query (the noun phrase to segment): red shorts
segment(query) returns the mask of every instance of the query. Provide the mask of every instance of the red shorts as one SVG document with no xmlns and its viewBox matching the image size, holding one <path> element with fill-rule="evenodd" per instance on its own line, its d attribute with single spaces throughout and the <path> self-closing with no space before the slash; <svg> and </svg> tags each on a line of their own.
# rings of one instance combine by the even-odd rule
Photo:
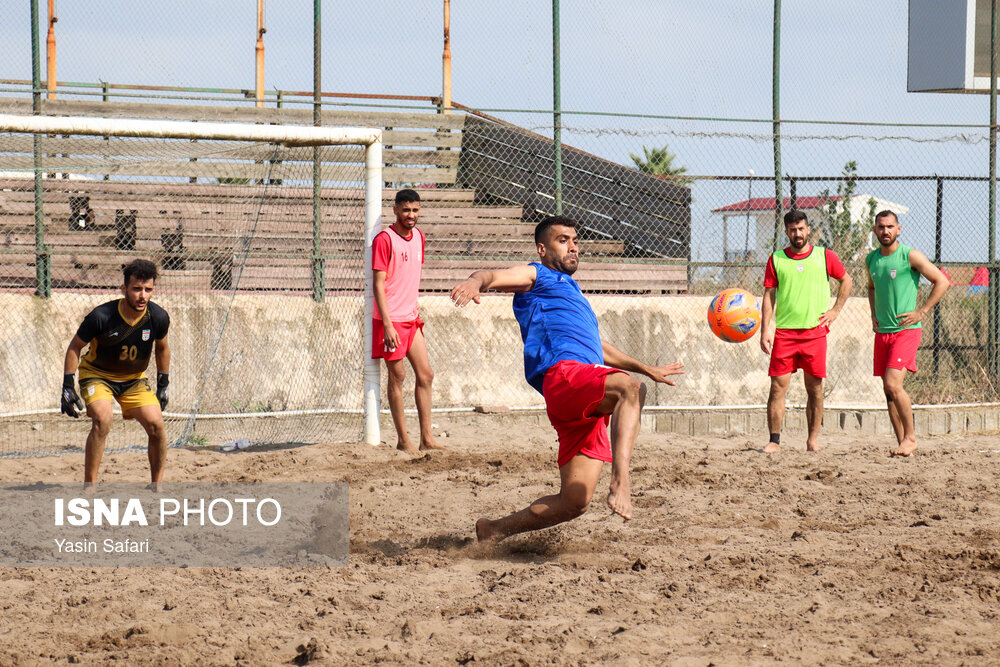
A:
<svg viewBox="0 0 1000 667">
<path fill-rule="evenodd" d="M 556 430 L 559 441 L 558 466 L 562 467 L 576 455 L 581 454 L 593 459 L 608 462 L 613 461 L 608 432 L 609 415 L 594 414 L 595 410 L 604 397 L 606 376 L 625 371 L 598 364 L 587 364 L 565 359 L 549 369 L 543 379 L 543 393 L 550 422 Z"/>
<path fill-rule="evenodd" d="M 422 329 L 424 324 L 418 317 L 415 321 L 403 322 L 392 322 L 393 326 L 399 336 L 400 341 L 397 347 L 391 351 L 386 348 L 384 337 L 384 325 L 381 319 L 373 318 L 372 337 L 372 359 L 383 358 L 389 361 L 401 360 L 406 357 L 411 347 L 417 331 Z"/>
<path fill-rule="evenodd" d="M 876 333 L 874 347 L 874 376 L 883 377 L 887 368 L 906 369 L 912 372 L 917 372 L 916 355 L 921 339 L 921 329 L 908 329 L 893 333 Z"/>
<path fill-rule="evenodd" d="M 774 377 L 790 374 L 800 369 L 812 376 L 818 378 L 825 378 L 827 374 L 826 360 L 827 350 L 827 335 L 805 337 L 793 330 L 776 329 L 770 359 L 768 375 Z"/>
</svg>

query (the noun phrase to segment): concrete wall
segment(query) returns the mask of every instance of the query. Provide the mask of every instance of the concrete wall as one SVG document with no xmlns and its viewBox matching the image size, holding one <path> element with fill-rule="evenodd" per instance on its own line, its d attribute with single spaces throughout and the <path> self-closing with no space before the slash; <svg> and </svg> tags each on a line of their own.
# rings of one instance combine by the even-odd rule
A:
<svg viewBox="0 0 1000 667">
<path fill-rule="evenodd" d="M 164 293 L 155 299 L 171 313 L 171 409 L 181 411 L 191 408 L 203 385 L 202 412 L 256 412 L 268 410 L 324 408 L 360 409 L 362 357 L 369 347 L 362 343 L 362 299 L 331 296 L 321 305 L 304 296 L 237 295 L 222 337 L 218 339 L 230 297 L 222 293 L 180 297 Z M 711 335 L 706 320 L 708 298 L 688 296 L 638 297 L 592 296 L 603 338 L 637 358 L 656 363 L 683 362 L 687 369 L 675 388 L 657 385 L 650 394 L 650 405 L 762 405 L 768 390 L 767 361 L 755 338 L 743 344 L 726 344 Z M 431 361 L 435 372 L 434 401 L 436 407 L 482 405 L 538 406 L 542 398 L 524 382 L 520 339 L 508 296 L 487 296 L 482 303 L 457 310 L 445 295 L 423 297 L 420 302 Z M 0 412 L 56 408 L 66 346 L 87 311 L 116 295 L 57 292 L 49 301 L 24 294 L 0 293 L 4 327 L 0 327 Z M 828 405 L 881 406 L 884 400 L 878 379 L 871 377 L 872 336 L 866 298 L 851 298 L 829 337 Z M 801 380 L 796 375 L 788 398 L 791 403 L 805 402 Z M 409 374 L 406 394 L 413 388 Z"/>
<path fill-rule="evenodd" d="M 678 378 L 677 387 L 651 386 L 650 405 L 759 405 L 765 403 L 770 382 L 767 376 L 768 357 L 760 350 L 758 337 L 741 344 L 724 343 L 712 335 L 707 324 L 708 298 L 691 296 L 630 297 L 595 296 L 590 298 L 600 323 L 602 338 L 637 358 L 654 363 L 684 362 L 686 374 Z M 421 301 L 431 359 L 436 371 L 435 388 L 436 400 L 463 405 L 483 403 L 513 405 L 540 405 L 542 399 L 523 382 L 522 348 L 509 297 L 494 296 L 483 298 L 483 303 L 456 310 L 446 297 L 428 297 Z M 849 301 L 829 336 L 827 401 L 834 405 L 871 406 L 884 404 L 880 382 L 872 376 L 872 336 L 867 298 L 854 298 Z M 805 402 L 805 393 L 798 373 L 788 394 L 791 402 Z"/>
</svg>

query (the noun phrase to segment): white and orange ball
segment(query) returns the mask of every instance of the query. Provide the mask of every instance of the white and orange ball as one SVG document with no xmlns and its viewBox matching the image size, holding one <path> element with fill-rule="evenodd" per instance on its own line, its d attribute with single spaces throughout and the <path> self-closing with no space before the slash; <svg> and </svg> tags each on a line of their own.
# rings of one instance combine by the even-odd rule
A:
<svg viewBox="0 0 1000 667">
<path fill-rule="evenodd" d="M 726 342 L 735 343 L 746 341 L 754 335 L 760 326 L 761 316 L 760 308 L 756 298 L 751 292 L 738 288 L 729 288 L 722 291 L 713 298 L 708 309 L 708 320 L 712 331 L 717 337 Z"/>
</svg>

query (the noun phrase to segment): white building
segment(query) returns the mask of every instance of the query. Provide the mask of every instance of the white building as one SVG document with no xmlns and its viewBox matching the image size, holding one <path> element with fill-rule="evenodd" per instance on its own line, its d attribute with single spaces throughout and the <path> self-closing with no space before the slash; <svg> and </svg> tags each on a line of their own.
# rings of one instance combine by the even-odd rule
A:
<svg viewBox="0 0 1000 667">
<path fill-rule="evenodd" d="M 775 229 L 775 197 L 764 197 L 745 200 L 714 209 L 712 213 L 722 215 L 724 261 L 762 261 L 772 252 Z M 867 213 L 870 199 L 875 201 L 875 211 L 889 210 L 900 216 L 908 212 L 908 207 L 867 194 L 852 195 L 846 206 L 853 220 L 859 220 Z M 814 229 L 823 209 L 831 203 L 840 203 L 842 198 L 836 195 L 825 198 L 815 196 L 796 197 L 795 208 L 806 213 L 810 223 Z M 792 202 L 787 196 L 783 201 L 782 211 L 790 210 Z M 779 222 L 779 247 L 783 247 L 785 238 Z"/>
</svg>

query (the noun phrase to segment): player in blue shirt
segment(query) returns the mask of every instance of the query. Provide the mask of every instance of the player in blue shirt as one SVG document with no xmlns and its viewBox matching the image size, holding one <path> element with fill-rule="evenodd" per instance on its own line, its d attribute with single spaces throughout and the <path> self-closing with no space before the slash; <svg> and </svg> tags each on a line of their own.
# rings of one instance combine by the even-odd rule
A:
<svg viewBox="0 0 1000 667">
<path fill-rule="evenodd" d="M 654 367 L 637 361 L 600 338 L 597 317 L 572 276 L 579 266 L 576 221 L 566 217 L 551 217 L 536 225 L 535 242 L 540 262 L 499 270 L 477 271 L 450 291 L 455 306 L 462 307 L 472 301 L 479 303 L 482 292 L 489 290 L 514 293 L 513 307 L 524 344 L 525 378 L 545 399 L 548 416 L 559 437 L 560 493 L 543 497 L 524 509 L 497 520 L 480 518 L 475 526 L 479 541 L 499 540 L 514 534 L 545 528 L 576 518 L 586 512 L 599 480 L 604 462 L 612 462 L 612 475 L 607 506 L 628 521 L 631 517 L 629 462 L 640 425 L 640 411 L 645 400 L 646 386 L 624 371 L 643 374 L 657 382 L 674 385 L 667 377 L 683 373 L 680 362 Z"/>
</svg>

